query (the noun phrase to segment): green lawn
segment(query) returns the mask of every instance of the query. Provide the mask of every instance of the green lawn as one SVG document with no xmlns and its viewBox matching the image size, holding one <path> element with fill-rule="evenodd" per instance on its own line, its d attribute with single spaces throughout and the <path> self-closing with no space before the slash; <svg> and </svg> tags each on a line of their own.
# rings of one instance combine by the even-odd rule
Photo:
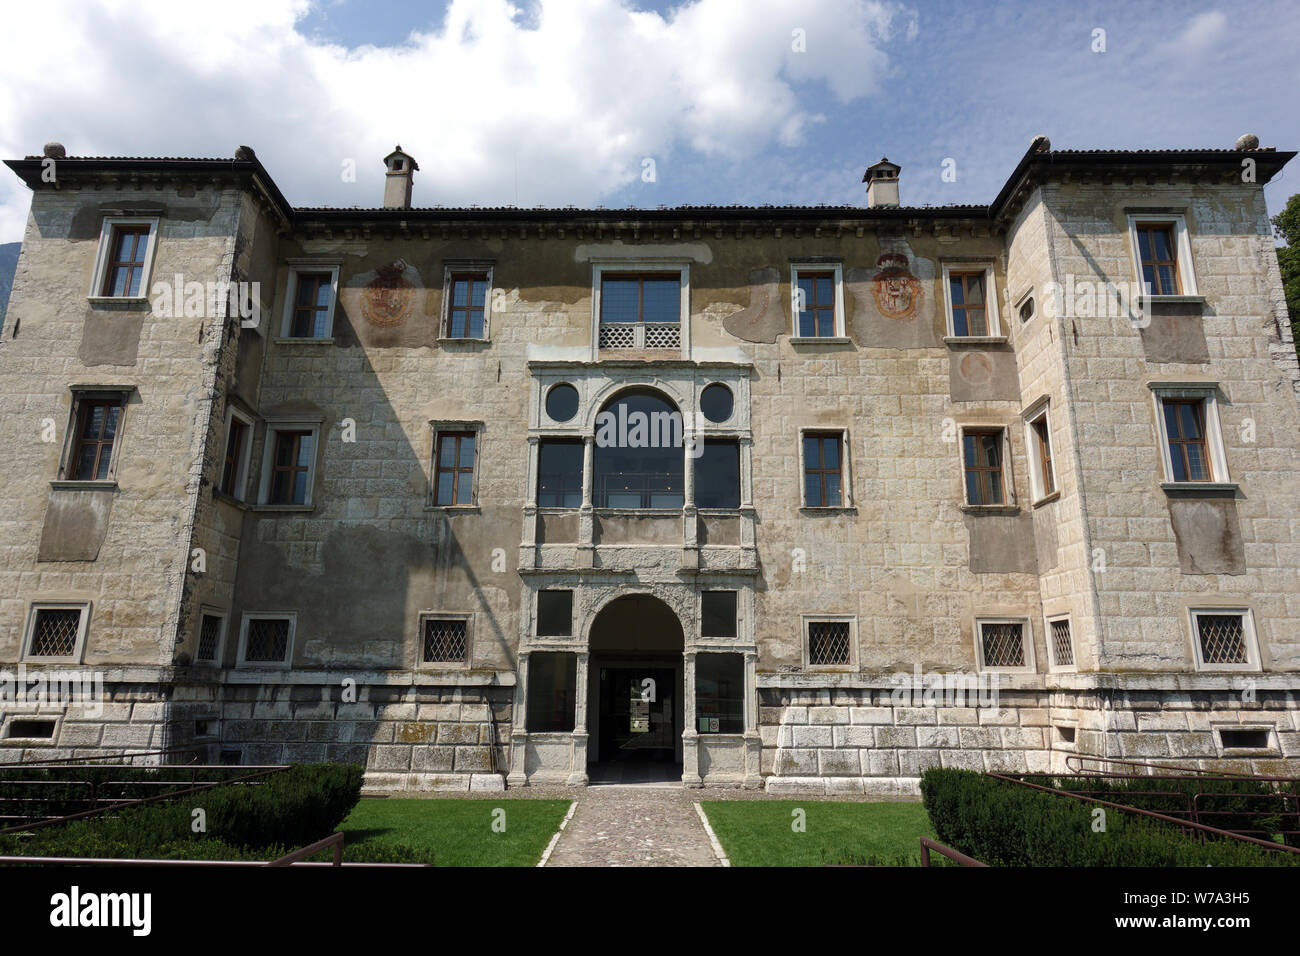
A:
<svg viewBox="0 0 1300 956">
<path fill-rule="evenodd" d="M 423 855 L 431 850 L 437 866 L 535 866 L 568 810 L 569 801 L 508 799 L 488 800 L 393 798 L 379 799 L 363 798 L 339 829 L 345 833 L 345 844 L 403 844 Z M 504 832 L 496 832 L 493 827 L 496 810 L 504 810 Z"/>
<path fill-rule="evenodd" d="M 902 857 L 919 866 L 919 836 L 935 837 L 921 802 L 829 802 L 812 799 L 781 801 L 703 801 L 702 806 L 717 837 L 734 866 L 820 866 L 827 863 L 868 862 L 892 864 Z M 805 810 L 805 832 L 794 831 L 795 809 Z"/>
</svg>

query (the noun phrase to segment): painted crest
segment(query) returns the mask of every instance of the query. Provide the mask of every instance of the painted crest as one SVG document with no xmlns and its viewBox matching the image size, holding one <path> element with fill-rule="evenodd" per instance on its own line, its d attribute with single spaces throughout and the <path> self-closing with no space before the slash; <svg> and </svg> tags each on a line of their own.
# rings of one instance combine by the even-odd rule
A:
<svg viewBox="0 0 1300 956">
<path fill-rule="evenodd" d="M 406 278 L 405 274 L 409 267 L 403 260 L 399 259 L 389 265 L 379 267 L 376 271 L 376 277 L 366 285 L 361 294 L 361 311 L 367 322 L 377 327 L 392 327 L 404 324 L 412 313 L 416 292 L 414 284 Z"/>
<path fill-rule="evenodd" d="M 879 257 L 876 264 L 878 272 L 873 281 L 873 295 L 878 309 L 883 315 L 896 320 L 909 320 L 914 318 L 924 295 L 921 283 L 908 270 L 908 258 L 900 253 L 887 253 Z"/>
</svg>

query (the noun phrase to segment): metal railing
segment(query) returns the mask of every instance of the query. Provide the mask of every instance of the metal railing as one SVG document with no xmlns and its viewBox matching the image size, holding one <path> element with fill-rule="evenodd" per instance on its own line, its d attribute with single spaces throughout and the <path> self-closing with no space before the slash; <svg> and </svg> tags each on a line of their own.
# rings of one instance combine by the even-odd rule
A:
<svg viewBox="0 0 1300 956">
<path fill-rule="evenodd" d="M 988 865 L 947 846 L 925 837 L 920 837 L 920 847 L 921 867 L 932 867 L 930 854 L 932 850 L 964 867 L 988 867 Z"/>
</svg>

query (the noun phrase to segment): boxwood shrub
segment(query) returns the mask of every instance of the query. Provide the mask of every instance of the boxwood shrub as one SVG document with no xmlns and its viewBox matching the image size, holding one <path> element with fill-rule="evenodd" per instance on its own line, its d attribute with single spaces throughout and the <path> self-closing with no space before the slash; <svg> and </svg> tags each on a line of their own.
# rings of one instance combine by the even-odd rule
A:
<svg viewBox="0 0 1300 956">
<path fill-rule="evenodd" d="M 922 800 L 939 841 L 991 866 L 1120 866 L 1151 867 L 1190 866 L 1291 866 L 1300 864 L 1300 854 L 1267 851 L 1254 845 L 1227 839 L 1203 842 L 1170 826 L 1112 808 L 1103 808 L 1079 799 L 1037 791 L 970 771 L 938 768 L 927 770 L 921 779 Z M 1105 832 L 1094 831 L 1095 809 L 1104 809 Z"/>
</svg>

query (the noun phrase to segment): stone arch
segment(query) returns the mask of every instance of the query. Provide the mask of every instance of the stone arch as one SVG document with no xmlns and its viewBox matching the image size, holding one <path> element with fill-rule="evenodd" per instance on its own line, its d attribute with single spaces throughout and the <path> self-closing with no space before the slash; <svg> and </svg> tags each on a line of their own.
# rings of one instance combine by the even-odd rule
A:
<svg viewBox="0 0 1300 956">
<path fill-rule="evenodd" d="M 686 629 L 679 611 L 662 597 L 641 589 L 611 596 L 592 613 L 585 630 L 590 652 L 621 652 L 626 651 L 671 652 L 680 653 L 684 650 Z"/>
</svg>

